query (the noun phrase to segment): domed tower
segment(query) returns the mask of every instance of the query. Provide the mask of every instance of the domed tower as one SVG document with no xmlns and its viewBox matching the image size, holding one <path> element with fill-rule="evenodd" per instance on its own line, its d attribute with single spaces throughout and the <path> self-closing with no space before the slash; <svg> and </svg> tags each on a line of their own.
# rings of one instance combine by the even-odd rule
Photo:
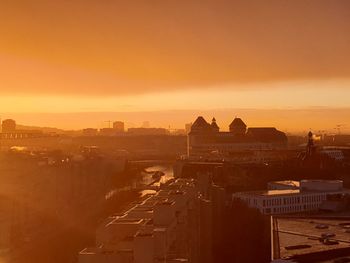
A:
<svg viewBox="0 0 350 263">
<path fill-rule="evenodd" d="M 245 135 L 247 126 L 246 125 L 242 120 L 241 118 L 235 118 L 229 126 L 230 132 L 234 134 L 235 135 Z"/>
<path fill-rule="evenodd" d="M 213 117 L 211 124 L 212 131 L 215 132 L 219 132 L 219 128 L 220 129 L 216 122 L 216 119 Z"/>
</svg>

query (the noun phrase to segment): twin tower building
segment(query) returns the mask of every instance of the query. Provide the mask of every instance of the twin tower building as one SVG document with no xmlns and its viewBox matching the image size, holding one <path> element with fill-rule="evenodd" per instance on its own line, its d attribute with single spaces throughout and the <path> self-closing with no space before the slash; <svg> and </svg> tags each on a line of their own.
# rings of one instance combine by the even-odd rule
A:
<svg viewBox="0 0 350 263">
<path fill-rule="evenodd" d="M 199 116 L 192 125 L 191 129 L 188 135 L 187 151 L 189 157 L 209 157 L 213 155 L 225 157 L 226 156 L 234 155 L 240 152 L 253 151 L 266 151 L 286 148 L 287 144 L 287 138 L 285 134 L 273 127 L 249 127 L 243 122 L 241 118 L 235 118 L 229 126 L 229 131 L 225 132 L 221 131 L 214 117 L 210 124 L 201 116 Z"/>
</svg>

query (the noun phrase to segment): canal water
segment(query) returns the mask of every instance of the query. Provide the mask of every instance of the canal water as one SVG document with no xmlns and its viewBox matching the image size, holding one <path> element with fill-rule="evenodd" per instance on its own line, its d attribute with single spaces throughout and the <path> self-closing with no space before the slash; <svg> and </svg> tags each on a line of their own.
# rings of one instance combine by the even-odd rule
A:
<svg viewBox="0 0 350 263">
<path fill-rule="evenodd" d="M 165 183 L 174 177 L 173 170 L 173 166 L 170 164 L 162 164 L 160 165 L 155 165 L 149 166 L 138 172 L 138 174 L 128 185 L 114 189 L 106 193 L 105 199 L 108 200 L 112 198 L 117 196 L 119 193 L 129 191 L 140 189 L 140 193 L 141 197 L 147 194 L 155 193 L 155 190 L 144 189 L 148 186 L 159 187 L 160 185 Z M 160 172 L 164 175 L 158 180 L 154 180 L 153 175 L 157 172 Z"/>
</svg>

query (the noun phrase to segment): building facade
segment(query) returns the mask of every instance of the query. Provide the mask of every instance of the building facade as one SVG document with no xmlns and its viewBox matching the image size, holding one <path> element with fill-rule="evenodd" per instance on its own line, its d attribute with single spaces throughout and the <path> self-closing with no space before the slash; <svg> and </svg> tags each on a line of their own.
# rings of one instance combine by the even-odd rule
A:
<svg viewBox="0 0 350 263">
<path fill-rule="evenodd" d="M 255 127 L 247 128 L 246 124 L 239 118 L 235 118 L 230 125 L 228 132 L 221 132 L 215 118 L 213 118 L 211 123 L 209 123 L 201 116 L 199 116 L 191 127 L 191 130 L 188 135 L 187 150 L 188 157 L 206 157 L 211 155 L 228 156 L 232 155 L 238 152 L 251 151 L 266 151 L 286 148 L 287 144 L 287 138 L 285 134 L 273 127 Z"/>
<path fill-rule="evenodd" d="M 10 133 L 15 132 L 16 128 L 16 121 L 11 119 L 7 119 L 2 121 L 2 132 L 5 133 Z"/>
<path fill-rule="evenodd" d="M 343 188 L 343 182 L 339 180 L 301 180 L 299 184 L 296 184 L 295 181 L 286 181 L 286 183 L 280 182 L 269 183 L 270 189 L 263 191 L 237 192 L 233 194 L 232 198 L 241 200 L 251 207 L 257 208 L 262 214 L 280 214 L 302 212 L 307 211 L 318 210 L 323 203 L 333 197 L 350 194 L 350 190 Z"/>
<path fill-rule="evenodd" d="M 207 263 L 212 262 L 212 251 L 215 226 L 212 218 L 219 218 L 222 204 L 224 206 L 224 188 L 212 187 L 209 178 L 203 175 L 198 181 L 191 179 L 176 179 L 162 186 L 158 192 L 148 195 L 142 200 L 134 203 L 133 207 L 123 213 L 113 215 L 102 222 L 96 231 L 96 246 L 82 250 L 79 254 L 79 263 L 159 263 L 194 262 Z"/>
<path fill-rule="evenodd" d="M 0 135 L 0 139 L 21 139 L 36 138 L 41 137 L 43 136 L 43 132 L 39 130 L 32 130 L 28 129 L 24 130 L 17 129 L 17 125 L 15 120 L 11 119 L 7 119 L 2 121 L 2 123 L 1 127 L 2 127 Z"/>
<path fill-rule="evenodd" d="M 125 127 L 124 122 L 120 121 L 116 121 L 114 122 L 113 123 L 113 129 L 114 129 L 118 132 L 124 132 Z"/>
</svg>

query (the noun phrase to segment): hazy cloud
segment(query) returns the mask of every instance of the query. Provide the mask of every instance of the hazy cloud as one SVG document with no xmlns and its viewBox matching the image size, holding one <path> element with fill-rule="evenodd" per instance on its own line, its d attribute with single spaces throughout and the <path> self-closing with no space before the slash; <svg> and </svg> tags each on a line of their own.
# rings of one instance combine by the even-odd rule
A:
<svg viewBox="0 0 350 263">
<path fill-rule="evenodd" d="M 145 1 L 99 1 L 91 0 L 59 1 L 42 0 L 32 1 L 21 1 L 3 0 L 0 4 L 0 36 L 0 93 L 76 94 L 85 95 L 133 94 L 152 91 L 209 86 L 221 83 L 300 79 L 350 78 L 350 2 L 346 0 L 314 0 L 306 1 L 284 0 L 240 0 L 236 1 L 222 0 L 212 0 L 174 1 L 167 0 Z"/>
</svg>

